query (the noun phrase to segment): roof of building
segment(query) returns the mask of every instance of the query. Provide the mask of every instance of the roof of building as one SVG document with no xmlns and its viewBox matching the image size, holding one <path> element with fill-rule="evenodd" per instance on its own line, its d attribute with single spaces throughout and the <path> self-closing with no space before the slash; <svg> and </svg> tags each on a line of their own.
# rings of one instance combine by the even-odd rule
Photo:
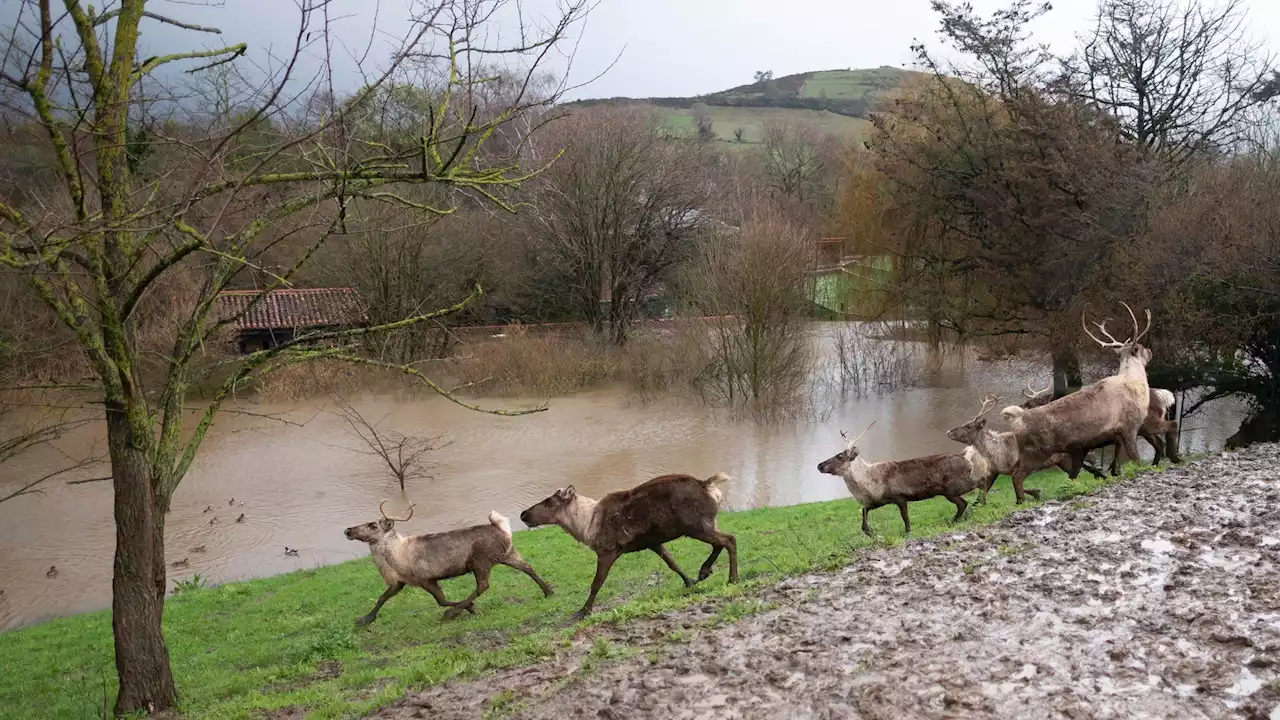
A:
<svg viewBox="0 0 1280 720">
<path fill-rule="evenodd" d="M 234 319 L 231 325 L 242 330 L 263 330 L 361 324 L 367 321 L 365 303 L 355 288 L 301 288 L 272 290 L 255 303 L 262 290 L 245 290 L 223 291 L 217 298 L 216 308 L 218 319 Z"/>
</svg>

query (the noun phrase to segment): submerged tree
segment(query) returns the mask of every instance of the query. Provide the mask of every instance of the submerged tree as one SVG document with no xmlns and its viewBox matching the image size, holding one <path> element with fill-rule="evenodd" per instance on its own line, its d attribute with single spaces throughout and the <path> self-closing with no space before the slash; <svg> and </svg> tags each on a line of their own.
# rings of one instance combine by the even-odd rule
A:
<svg viewBox="0 0 1280 720">
<path fill-rule="evenodd" d="M 261 293 L 287 286 L 316 251 L 358 229 L 363 209 L 379 202 L 417 211 L 423 218 L 448 214 L 463 195 L 509 210 L 504 193 L 535 175 L 518 156 L 523 142 L 506 142 L 498 152 L 486 142 L 501 129 L 519 127 L 518 118 L 555 99 L 555 94 L 527 97 L 518 85 L 500 110 L 481 108 L 475 97 L 491 76 L 481 68 L 505 61 L 521 70 L 528 88 L 540 63 L 582 15 L 586 5 L 573 1 L 543 27 L 521 27 L 505 47 L 486 28 L 519 8 L 504 0 L 425 0 L 413 6 L 412 20 L 356 98 L 341 99 L 331 73 L 307 74 L 321 84 L 300 80 L 307 55 L 326 56 L 336 40 L 329 35 L 329 1 L 304 1 L 291 52 L 270 78 L 235 70 L 249 49 L 243 44 L 150 56 L 140 42 L 142 28 L 165 24 L 196 33 L 219 32 L 158 14 L 143 0 L 123 0 L 107 11 L 73 0 L 55 12 L 49 0 L 23 0 L 7 38 L 0 82 L 10 115 L 41 129 L 54 164 L 55 193 L 10 192 L 0 204 L 0 263 L 25 277 L 74 338 L 100 383 L 114 490 L 115 548 L 112 611 L 119 688 L 116 713 L 172 709 L 176 692 L 161 624 L 165 592 L 164 527 L 171 500 L 223 403 L 236 388 L 279 366 L 319 359 L 380 364 L 358 352 L 359 339 L 460 311 L 480 290 L 451 305 L 376 325 L 305 333 L 285 343 L 208 367 L 203 352 L 235 318 L 216 315 L 216 298 L 226 288 L 258 281 Z M 385 83 L 431 80 L 430 107 L 413 143 L 393 144 L 362 136 L 350 110 Z M 186 292 L 172 312 L 177 318 L 155 373 L 146 373 L 137 327 L 143 306 L 177 276 Z M 179 103 L 155 100 L 184 96 L 170 83 L 174 67 L 194 76 L 217 72 L 221 110 L 191 113 Z M 191 387 L 214 369 L 217 380 L 211 399 L 193 414 L 187 402 Z M 416 368 L 396 366 L 459 403 Z M 379 54 L 384 35 L 371 38 L 368 54 Z M 174 113 L 167 122 L 157 118 L 167 107 Z M 423 188 L 449 188 L 444 197 Z"/>
</svg>

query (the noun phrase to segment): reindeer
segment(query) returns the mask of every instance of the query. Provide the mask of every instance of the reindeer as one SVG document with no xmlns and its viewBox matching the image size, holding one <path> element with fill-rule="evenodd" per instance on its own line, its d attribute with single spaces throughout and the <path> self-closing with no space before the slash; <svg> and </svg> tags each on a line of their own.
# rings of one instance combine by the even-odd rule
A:
<svg viewBox="0 0 1280 720">
<path fill-rule="evenodd" d="M 489 523 L 436 534 L 427 533 L 404 535 L 394 530 L 394 523 L 411 520 L 414 505 L 410 504 L 407 517 L 401 518 L 389 517 L 383 509 L 389 500 L 383 500 L 379 506 L 381 520 L 347 528 L 344 532 L 347 539 L 369 543 L 372 558 L 387 586 L 371 611 L 356 621 L 357 627 L 364 627 L 375 620 L 384 603 L 397 594 L 407 585 L 416 585 L 429 593 L 441 607 L 448 607 L 442 618 L 451 620 L 464 611 L 474 614 L 473 604 L 477 597 L 487 590 L 490 571 L 493 565 L 502 564 L 524 572 L 536 583 L 547 598 L 553 594 L 553 588 L 542 580 L 514 548 L 509 521 L 494 510 L 489 513 Z M 438 581 L 468 574 L 473 574 L 477 587 L 467 598 L 458 602 L 448 601 Z"/>
<path fill-rule="evenodd" d="M 1025 494 L 1023 487 L 1026 477 L 1056 453 L 1063 452 L 1072 454 L 1074 466 L 1080 466 L 1087 451 L 1108 443 L 1115 443 L 1131 458 L 1138 457 L 1136 446 L 1138 432 L 1147 417 L 1150 404 L 1150 394 L 1145 370 L 1152 353 L 1139 342 L 1151 329 L 1151 312 L 1146 310 L 1147 326 L 1139 332 L 1138 322 L 1131 308 L 1124 304 L 1132 319 L 1134 335 L 1124 341 L 1118 341 L 1107 332 L 1105 323 L 1095 324 L 1107 340 L 1102 340 L 1090 332 L 1082 312 L 1081 321 L 1085 333 L 1102 347 L 1113 349 L 1121 357 L 1118 373 L 1056 400 L 1030 409 L 1014 406 L 1003 408 L 1002 415 L 1011 425 L 1017 441 L 1018 457 L 1012 476 L 1017 503 L 1023 503 Z"/>
<path fill-rule="evenodd" d="M 869 511 L 892 503 L 899 508 L 907 535 L 911 532 L 907 502 L 924 500 L 939 496 L 945 497 L 958 508 L 953 522 L 959 521 L 968 507 L 963 495 L 981 486 L 986 477 L 976 478 L 972 463 L 966 455 L 952 454 L 938 454 L 897 461 L 869 463 L 861 457 L 857 443 L 874 424 L 874 420 L 857 438 L 850 440 L 845 433 L 840 433 L 847 443 L 844 451 L 817 464 L 819 472 L 843 478 L 850 492 L 862 507 L 861 528 L 865 535 L 873 536 L 868 524 Z"/>
<path fill-rule="evenodd" d="M 678 565 L 663 544 L 681 537 L 690 537 L 712 545 L 712 551 L 699 570 L 698 582 L 711 576 L 714 564 L 723 549 L 729 554 L 729 583 L 737 583 L 739 579 L 735 536 L 717 530 L 716 518 L 723 493 L 718 486 L 730 481 L 726 474 L 718 473 L 705 480 L 678 474 L 659 476 L 633 488 L 608 494 L 598 501 L 578 494 L 571 484 L 521 513 L 520 518 L 529 528 L 550 524 L 559 525 L 576 540 L 592 549 L 597 555 L 597 568 L 586 603 L 573 617 L 581 620 L 591 612 L 598 592 L 606 579 L 613 563 L 623 554 L 648 550 L 658 555 L 670 569 L 680 576 L 687 588 L 695 584 Z"/>
<path fill-rule="evenodd" d="M 1013 432 L 999 432 L 986 428 L 986 416 L 1002 398 L 991 393 L 980 400 L 980 411 L 968 422 L 947 431 L 947 438 L 967 445 L 963 453 L 971 464 L 981 493 L 979 504 L 987 504 L 987 494 L 999 474 L 1011 474 L 1019 457 L 1016 439 Z M 1069 473 L 1073 472 L 1073 457 L 1058 452 L 1047 459 L 1039 469 L 1058 467 Z M 1041 498 L 1040 490 L 1028 488 L 1028 493 L 1038 500 Z M 1027 396 L 1034 400 L 1036 395 Z"/>
<path fill-rule="evenodd" d="M 1138 433 L 1154 450 L 1153 464 L 1159 464 L 1165 456 L 1175 463 L 1181 462 L 1179 453 L 1178 422 L 1170 418 L 1171 413 L 1176 407 L 1176 398 L 1171 391 L 1160 388 L 1149 388 L 1149 402 L 1148 413 Z M 1028 383 L 1027 389 L 1023 390 L 1023 396 L 1028 399 L 1019 406 L 1025 409 L 1039 407 L 1053 401 L 1052 384 L 1042 389 L 1035 389 Z M 1085 463 L 1080 464 L 1067 470 L 1069 477 L 1075 480 L 1082 466 L 1099 478 L 1109 473 Z M 1109 471 L 1110 476 L 1118 474 L 1119 454 L 1115 453 Z M 1114 444 L 1108 441 L 1091 450 L 1100 450 Z"/>
</svg>

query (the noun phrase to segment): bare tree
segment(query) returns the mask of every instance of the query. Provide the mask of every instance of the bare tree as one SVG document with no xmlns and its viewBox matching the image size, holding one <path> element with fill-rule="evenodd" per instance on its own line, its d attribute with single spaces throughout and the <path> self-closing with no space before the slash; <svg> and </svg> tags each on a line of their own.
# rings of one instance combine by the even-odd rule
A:
<svg viewBox="0 0 1280 720">
<path fill-rule="evenodd" d="M 698 314 L 715 318 L 708 321 L 706 338 L 714 364 L 702 377 L 702 386 L 718 400 L 734 405 L 772 412 L 792 405 L 809 387 L 812 356 L 805 331 L 813 237 L 762 199 L 740 229 L 710 233 L 700 245 L 698 257 L 689 267 L 682 285 L 686 301 Z"/>
<path fill-rule="evenodd" d="M 1179 165 L 1198 155 L 1228 150 L 1245 138 L 1256 119 L 1250 112 L 1276 95 L 1274 79 L 1275 58 L 1259 43 L 1246 40 L 1246 12 L 1242 0 L 1226 0 L 1212 5 L 1195 0 L 1102 0 L 1094 26 L 1080 50 L 1063 62 L 1066 85 L 1071 94 L 1119 120 L 1124 137 L 1145 152 L 1154 152 Z"/>
<path fill-rule="evenodd" d="M 694 103 L 692 110 L 698 139 L 703 142 L 708 142 L 716 138 L 708 107 L 702 103 Z"/>
<path fill-rule="evenodd" d="M 534 190 L 536 227 L 542 249 L 567 275 L 582 315 L 599 335 L 618 345 L 625 343 L 640 302 L 679 263 L 692 255 L 693 239 L 708 222 L 701 211 L 709 198 L 708 184 L 702 177 L 705 156 L 695 141 L 669 135 L 656 115 L 642 108 L 596 106 L 577 112 L 548 129 L 547 138 L 567 149 L 564 156 L 539 177 Z"/>
<path fill-rule="evenodd" d="M 766 122 L 764 127 L 761 153 L 764 169 L 775 199 L 790 207 L 799 219 L 827 211 L 834 196 L 834 180 L 838 166 L 837 157 L 838 141 L 812 125 L 788 120 Z"/>
<path fill-rule="evenodd" d="M 0 468 L 38 448 L 56 447 L 55 443 L 71 432 L 91 423 L 93 419 L 64 408 L 39 408 L 30 403 L 9 398 L 0 399 Z M 71 472 L 102 462 L 103 458 L 91 452 L 73 456 L 59 450 L 64 460 L 55 469 L 40 475 L 19 480 L 16 486 L 0 495 L 0 503 L 26 495 L 43 493 L 41 486 L 48 481 Z"/>
<path fill-rule="evenodd" d="M 887 184 L 876 200 L 892 206 L 875 215 L 884 223 L 886 248 L 896 255 L 900 302 L 935 326 L 967 336 L 997 335 L 1032 338 L 1053 353 L 1056 392 L 1081 384 L 1075 318 L 1091 276 L 1118 243 L 1138 229 L 1151 181 L 1140 151 L 1121 141 L 1116 121 L 1075 99 L 1056 96 L 1047 90 L 1049 56 L 1028 37 L 1025 26 L 1047 9 L 1021 1 L 989 18 L 976 16 L 970 7 L 934 2 L 941 15 L 942 36 L 969 58 L 966 66 L 939 65 L 922 47 L 916 47 L 922 65 L 933 70 L 932 80 L 895 103 L 892 112 L 875 115 L 876 129 L 870 143 Z"/>
<path fill-rule="evenodd" d="M 0 99 L 11 113 L 38 127 L 55 162 L 55 193 L 42 197 L 19 189 L 0 202 L 0 265 L 23 275 L 75 339 L 100 383 L 113 481 L 116 534 L 112 608 L 118 688 L 115 713 L 161 712 L 175 707 L 176 689 L 161 627 L 165 592 L 164 527 L 173 494 L 190 467 L 222 404 L 237 387 L 278 366 L 323 358 L 381 366 L 387 363 L 359 354 L 359 341 L 372 334 L 424 323 L 463 310 L 480 291 L 449 306 L 372 326 L 306 333 L 280 345 L 222 363 L 213 397 L 193 416 L 186 404 L 189 387 L 209 374 L 203 348 L 236 318 L 215 316 L 216 297 L 226 288 L 253 284 L 265 292 L 289 285 L 319 248 L 359 226 L 361 203 L 385 203 L 416 211 L 421 219 L 450 213 L 461 195 L 507 210 L 506 190 L 536 175 L 518 153 L 519 141 L 503 154 L 484 151 L 494 132 L 555 99 L 512 91 L 504 112 L 482 115 L 472 92 L 491 78 L 486 69 L 500 62 L 522 70 L 523 88 L 533 87 L 539 66 L 585 11 L 585 3 L 572 1 L 544 23 L 501 33 L 489 30 L 498 17 L 514 16 L 520 7 L 509 0 L 420 0 L 393 44 L 375 30 L 364 57 L 390 50 L 352 99 L 324 72 L 309 87 L 299 65 L 304 55 L 326 58 L 338 41 L 330 35 L 330 2 L 303 1 L 292 47 L 268 77 L 241 66 L 245 43 L 151 56 L 141 44 L 142 29 L 163 23 L 195 33 L 219 32 L 156 13 L 145 0 L 122 0 L 106 11 L 76 0 L 66 0 L 56 13 L 48 0 L 21 0 L 0 52 Z M 434 78 L 427 119 L 410 148 L 366 136 L 354 121 L 361 98 L 388 84 L 404 84 L 426 74 Z M 137 336 L 140 309 L 166 279 L 188 272 L 184 302 L 173 310 L 174 329 L 156 375 L 146 375 Z M 198 112 L 184 104 L 157 105 L 156 98 L 191 97 L 161 73 L 182 66 L 187 77 L 226 71 L 219 95 L 224 112 Z M 456 402 L 464 404 L 411 365 L 394 366 Z M 453 190 L 443 199 L 417 189 L 440 186 Z M 174 110 L 164 121 L 156 116 L 163 106 Z"/>
<path fill-rule="evenodd" d="M 397 481 L 402 492 L 406 490 L 406 485 L 409 480 L 429 478 L 429 453 L 445 446 L 442 436 L 426 437 L 405 435 L 396 431 L 380 428 L 386 417 L 374 422 L 369 421 L 346 399 L 338 395 L 333 398 L 340 411 L 336 413 L 347 424 L 349 432 L 362 442 L 363 447 L 345 449 L 361 454 L 378 458 Z"/>
</svg>

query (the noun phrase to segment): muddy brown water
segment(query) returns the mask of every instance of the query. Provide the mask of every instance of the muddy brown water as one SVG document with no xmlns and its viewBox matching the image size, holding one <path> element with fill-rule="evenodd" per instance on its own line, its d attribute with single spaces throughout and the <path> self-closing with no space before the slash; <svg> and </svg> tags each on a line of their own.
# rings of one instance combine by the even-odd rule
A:
<svg viewBox="0 0 1280 720">
<path fill-rule="evenodd" d="M 1028 379 L 1044 376 L 1044 369 L 1032 362 L 980 362 L 949 360 L 922 379 L 929 386 L 864 397 L 827 395 L 814 413 L 795 421 L 756 423 L 674 399 L 642 403 L 624 389 L 607 389 L 554 399 L 546 413 L 514 418 L 478 414 L 438 399 L 406 401 L 371 395 L 353 401 L 365 416 L 403 434 L 442 435 L 450 443 L 433 454 L 432 478 L 414 481 L 406 494 L 418 507 L 406 531 L 441 531 L 483 522 L 489 509 L 497 509 L 519 529 L 518 513 L 560 487 L 571 484 L 593 498 L 670 471 L 705 476 L 723 470 L 734 476 L 726 499 L 731 510 L 784 505 L 846 497 L 842 481 L 817 473 L 816 463 L 841 450 L 840 429 L 859 431 L 877 421 L 860 446 L 872 462 L 959 449 L 944 432 L 974 415 L 977 395 L 991 390 L 1013 398 Z M 392 498 L 402 508 L 400 490 L 374 458 L 350 451 L 356 445 L 326 400 L 275 406 L 244 402 L 231 408 L 254 413 L 278 413 L 293 425 L 249 415 L 222 415 L 176 494 L 167 524 L 168 561 L 188 560 L 188 566 L 170 570 L 170 583 L 198 575 L 215 584 L 331 564 L 368 555 L 366 547 L 343 538 L 343 528 L 376 518 L 379 499 Z M 0 504 L 0 629 L 109 606 L 114 535 L 109 482 L 69 486 L 59 477 L 41 495 L 23 496 Z M 1187 420 L 1183 452 L 1218 448 L 1239 422 L 1239 408 L 1222 405 Z M 35 452 L 5 466 L 0 492 L 48 471 L 63 459 L 51 452 Z M 59 449 L 74 455 L 101 441 L 101 427 L 89 427 L 67 438 Z M 522 401 L 487 400 L 489 406 L 521 405 Z M 297 556 L 285 556 L 285 546 L 299 549 Z M 57 577 L 45 576 L 56 564 Z"/>
</svg>

